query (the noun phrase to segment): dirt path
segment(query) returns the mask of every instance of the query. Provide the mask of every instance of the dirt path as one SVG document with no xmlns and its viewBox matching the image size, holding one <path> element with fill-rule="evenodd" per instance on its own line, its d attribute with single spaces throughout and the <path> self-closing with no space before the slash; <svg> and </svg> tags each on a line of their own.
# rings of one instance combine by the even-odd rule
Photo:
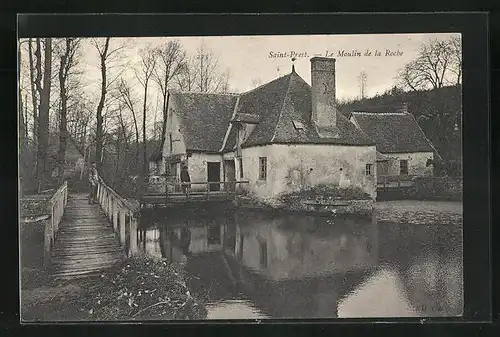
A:
<svg viewBox="0 0 500 337">
<path fill-rule="evenodd" d="M 399 200 L 397 201 L 380 201 L 375 204 L 377 219 L 381 221 L 400 222 L 414 224 L 441 224 L 445 225 L 452 224 L 462 224 L 463 218 L 463 206 L 462 202 L 434 201 Z"/>
</svg>

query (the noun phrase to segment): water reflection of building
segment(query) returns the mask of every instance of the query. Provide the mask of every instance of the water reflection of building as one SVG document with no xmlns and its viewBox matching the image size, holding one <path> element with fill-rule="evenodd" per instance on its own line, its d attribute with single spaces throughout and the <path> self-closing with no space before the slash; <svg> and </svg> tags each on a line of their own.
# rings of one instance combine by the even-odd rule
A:
<svg viewBox="0 0 500 337">
<path fill-rule="evenodd" d="M 232 299 L 247 299 L 269 315 L 275 317 L 330 317 L 355 315 L 396 316 L 415 316 L 437 310 L 436 304 L 449 306 L 443 312 L 456 312 L 461 304 L 461 282 L 461 270 L 459 266 L 435 247 L 436 243 L 443 240 L 434 232 L 431 236 L 426 230 L 404 229 L 399 225 L 382 229 L 375 219 L 326 218 L 305 216 L 268 216 L 258 213 L 243 212 L 234 214 L 220 214 L 186 215 L 178 219 L 170 218 L 167 223 L 145 235 L 145 251 L 158 257 L 158 251 L 164 257 L 174 261 L 186 260 L 188 272 L 192 277 L 190 283 L 194 291 L 206 295 L 211 303 L 228 303 Z M 369 312 L 361 310 L 360 304 L 376 308 Z M 374 301 L 377 297 L 385 299 L 375 305 L 365 301 Z M 428 256 L 434 249 L 437 257 Z"/>
<path fill-rule="evenodd" d="M 268 218 L 255 214 L 250 218 L 237 218 L 233 271 L 247 292 L 253 293 L 263 307 L 275 317 L 335 317 L 339 300 L 377 266 L 377 232 L 376 223 L 371 220 L 309 217 L 310 216 L 295 216 Z"/>
</svg>

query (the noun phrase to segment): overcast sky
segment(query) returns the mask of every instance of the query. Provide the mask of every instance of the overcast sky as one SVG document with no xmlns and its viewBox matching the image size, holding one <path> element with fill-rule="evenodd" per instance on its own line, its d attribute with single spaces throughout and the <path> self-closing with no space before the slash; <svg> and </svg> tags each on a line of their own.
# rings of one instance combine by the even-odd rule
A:
<svg viewBox="0 0 500 337">
<path fill-rule="evenodd" d="M 371 35 L 364 35 L 304 35 L 282 36 L 234 36 L 212 37 L 180 37 L 170 38 L 164 37 L 112 38 L 110 48 L 127 42 L 127 47 L 118 61 L 128 64 L 127 71 L 120 76 L 129 82 L 139 102 L 142 94 L 142 88 L 134 77 L 134 64 L 138 59 L 138 51 L 148 45 L 153 47 L 174 39 L 179 40 L 188 55 L 193 55 L 202 43 L 218 57 L 219 71 L 230 71 L 229 87 L 231 92 L 244 92 L 254 88 L 253 79 L 260 79 L 261 85 L 291 72 L 292 66 L 291 52 L 296 53 L 295 70 L 310 85 L 310 58 L 314 56 L 327 56 L 336 58 L 336 93 L 338 99 L 357 98 L 360 94 L 358 76 L 362 70 L 367 73 L 366 96 L 370 97 L 394 87 L 396 74 L 406 63 L 416 58 L 421 45 L 429 40 L 449 38 L 455 34 L 383 34 Z M 97 102 L 99 98 L 101 83 L 97 51 L 87 38 L 82 43 L 82 57 L 80 64 L 83 74 L 84 91 L 91 100 Z M 153 82 L 149 89 L 148 100 L 148 125 L 152 125 L 159 117 L 158 113 L 161 109 L 161 101 L 157 86 Z M 24 88 L 28 89 L 27 80 L 26 70 L 22 80 Z M 109 78 L 117 77 L 112 72 L 120 68 L 112 67 Z M 26 50 L 23 50 L 24 63 L 28 58 Z M 348 56 L 359 51 L 362 56 Z M 393 56 L 386 56 L 388 49 Z M 380 51 L 380 56 L 375 55 L 376 51 Z M 365 56 L 367 50 L 371 55 Z"/>
<path fill-rule="evenodd" d="M 296 71 L 303 79 L 310 83 L 310 58 L 317 54 L 323 56 L 328 55 L 337 59 L 336 66 L 337 98 L 342 99 L 359 96 L 360 90 L 357 77 L 361 71 L 367 72 L 367 96 L 372 96 L 378 93 L 382 93 L 394 85 L 397 72 L 408 62 L 416 58 L 421 44 L 431 39 L 447 39 L 454 34 L 383 34 L 367 35 L 305 35 L 283 36 L 234 36 L 212 37 L 176 37 L 171 39 L 178 39 L 189 54 L 193 54 L 202 42 L 217 55 L 221 71 L 229 70 L 231 75 L 229 84 L 232 92 L 243 92 L 253 88 L 252 81 L 257 78 L 265 83 L 290 72 L 292 66 L 291 51 L 299 54 L 294 62 Z M 128 53 L 133 57 L 139 49 L 149 44 L 153 46 L 160 44 L 169 38 L 146 37 L 128 39 L 133 47 Z M 95 65 L 96 55 L 90 44 L 84 43 L 86 64 Z M 86 76 L 90 81 L 98 84 L 99 74 L 96 67 L 90 66 Z M 354 51 L 359 51 L 362 56 L 346 56 Z M 386 56 L 387 50 L 393 52 L 395 56 Z M 271 52 L 273 56 L 286 54 L 286 57 L 271 57 Z M 368 49 L 372 56 L 363 56 Z M 380 52 L 381 56 L 375 56 L 376 49 Z M 338 54 L 345 50 L 344 57 Z M 115 39 L 114 43 L 119 43 L 121 39 Z"/>
</svg>

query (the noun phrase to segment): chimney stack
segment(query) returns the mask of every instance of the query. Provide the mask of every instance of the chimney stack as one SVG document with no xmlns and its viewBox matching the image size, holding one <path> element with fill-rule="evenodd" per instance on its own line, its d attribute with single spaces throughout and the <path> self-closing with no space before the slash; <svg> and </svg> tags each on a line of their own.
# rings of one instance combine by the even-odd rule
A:
<svg viewBox="0 0 500 337">
<path fill-rule="evenodd" d="M 407 103 L 406 102 L 404 103 L 399 107 L 398 112 L 403 113 L 407 113 L 408 111 Z"/>
<path fill-rule="evenodd" d="M 311 95 L 312 105 L 311 122 L 315 125 L 318 133 L 321 137 L 334 138 L 338 137 L 337 120 L 335 76 L 335 58 L 314 57 L 310 59 L 311 65 Z"/>
</svg>

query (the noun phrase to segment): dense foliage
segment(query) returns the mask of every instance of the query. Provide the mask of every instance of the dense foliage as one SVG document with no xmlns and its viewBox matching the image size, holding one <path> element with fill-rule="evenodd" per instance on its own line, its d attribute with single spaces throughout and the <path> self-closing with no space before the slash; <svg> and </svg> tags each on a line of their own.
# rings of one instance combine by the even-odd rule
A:
<svg viewBox="0 0 500 337">
<path fill-rule="evenodd" d="M 358 187 L 341 188 L 337 186 L 329 185 L 319 185 L 311 188 L 289 193 L 285 193 L 280 196 L 281 203 L 290 204 L 298 203 L 305 200 L 368 200 L 372 198 Z"/>
</svg>

